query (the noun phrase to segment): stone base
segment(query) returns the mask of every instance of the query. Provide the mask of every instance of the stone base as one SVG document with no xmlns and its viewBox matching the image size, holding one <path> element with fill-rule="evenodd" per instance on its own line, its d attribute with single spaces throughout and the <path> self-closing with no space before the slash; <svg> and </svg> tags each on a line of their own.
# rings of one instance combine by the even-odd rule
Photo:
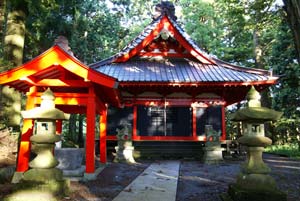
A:
<svg viewBox="0 0 300 201">
<path fill-rule="evenodd" d="M 28 170 L 24 173 L 23 178 L 24 181 L 35 182 L 42 182 L 52 180 L 56 181 L 60 181 L 63 179 L 63 175 L 62 171 L 56 168 L 46 169 L 34 169 L 36 168 Z"/>
<path fill-rule="evenodd" d="M 203 157 L 202 162 L 206 164 L 217 164 L 223 162 L 223 158 L 222 154 L 223 148 L 222 148 L 218 146 L 213 146 L 209 147 L 203 147 L 204 153 Z"/>
<path fill-rule="evenodd" d="M 61 180 L 59 181 L 52 180 L 48 181 L 43 181 L 45 182 L 37 181 L 23 181 L 19 183 L 14 186 L 13 192 L 4 198 L 4 201 L 39 201 L 46 200 L 53 201 L 60 200 L 60 198 L 69 194 L 70 184 L 69 180 Z"/>
<path fill-rule="evenodd" d="M 59 164 L 56 168 L 63 170 L 72 170 L 80 168 L 83 163 L 84 154 L 85 152 L 83 148 L 57 148 L 53 151 L 55 151 L 55 156 L 57 159 L 59 163 Z"/>
<path fill-rule="evenodd" d="M 135 163 L 135 161 L 133 157 L 134 146 L 133 148 L 133 146 L 127 146 L 122 149 L 118 149 L 120 148 L 117 146 L 115 147 L 116 153 L 116 155 L 114 159 L 114 162 L 120 162 L 131 163 Z"/>
<path fill-rule="evenodd" d="M 270 175 L 264 174 L 244 174 L 242 173 L 237 176 L 236 186 L 239 186 L 244 188 L 242 189 L 247 189 L 257 191 L 255 190 L 264 191 L 277 191 L 277 186 L 275 181 Z"/>
<path fill-rule="evenodd" d="M 76 169 L 70 170 L 66 169 L 62 170 L 64 178 L 65 177 L 83 177 L 85 169 L 85 166 L 81 166 L 81 167 Z"/>
<path fill-rule="evenodd" d="M 235 184 L 233 184 L 229 186 L 228 192 L 227 194 L 223 194 L 220 196 L 223 201 L 287 201 L 287 197 L 286 193 L 284 193 L 278 190 L 277 189 L 272 191 L 258 190 L 259 189 L 253 190 L 248 190 L 243 189 L 237 185 Z"/>
<path fill-rule="evenodd" d="M 12 179 L 11 183 L 18 183 L 22 180 L 23 176 L 24 173 L 22 172 L 15 172 Z"/>
<path fill-rule="evenodd" d="M 97 168 L 95 172 L 93 173 L 84 173 L 83 180 L 86 181 L 96 180 L 98 175 L 105 167 L 105 165 L 102 166 Z"/>
</svg>

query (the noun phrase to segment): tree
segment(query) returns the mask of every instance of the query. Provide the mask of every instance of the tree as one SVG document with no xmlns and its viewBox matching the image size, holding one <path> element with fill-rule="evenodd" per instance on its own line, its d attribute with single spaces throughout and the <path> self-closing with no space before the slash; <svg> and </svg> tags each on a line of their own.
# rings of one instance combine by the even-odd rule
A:
<svg viewBox="0 0 300 201">
<path fill-rule="evenodd" d="M 126 33 L 120 25 L 120 21 L 121 16 L 109 9 L 104 1 L 90 0 L 85 1 L 77 0 L 70 1 L 68 0 L 51 0 L 47 1 L 37 0 L 41 3 L 32 2 L 29 6 L 29 14 L 27 22 L 27 42 L 25 48 L 26 52 L 25 56 L 26 60 L 29 60 L 42 52 L 52 46 L 56 36 L 63 35 L 68 38 L 72 50 L 77 58 L 87 63 L 92 63 L 110 56 L 119 49 L 120 38 L 125 37 Z"/>
<path fill-rule="evenodd" d="M 288 21 L 294 37 L 294 41 L 298 59 L 298 63 L 300 63 L 300 1 L 296 0 L 283 0 L 285 6 L 284 7 L 284 8 L 286 12 L 286 17 Z"/>
<path fill-rule="evenodd" d="M 6 25 L 6 15 L 7 17 L 6 12 L 7 14 L 6 9 L 6 0 L 2 0 L 4 1 L 0 1 L 0 54 L 2 57 L 3 51 L 3 47 L 4 37 L 4 33 L 6 29 L 5 27 Z"/>
<path fill-rule="evenodd" d="M 25 37 L 25 26 L 27 11 L 27 2 L 20 0 L 13 1 L 9 1 L 8 8 L 8 14 L 6 23 L 6 27 L 4 41 L 4 59 L 10 62 L 14 66 L 20 66 L 23 62 L 23 53 Z M 21 96 L 18 92 L 13 89 L 6 86 L 2 88 L 1 94 L 2 112 L 2 122 L 5 116 L 6 117 L 8 126 L 12 126 L 16 132 L 19 132 L 19 127 L 21 118 L 20 114 L 21 108 Z M 4 70 L 8 70 L 9 65 L 3 69 Z"/>
<path fill-rule="evenodd" d="M 281 23 L 277 32 L 276 39 L 277 43 L 273 45 L 272 54 L 271 64 L 273 67 L 276 74 L 281 75 L 280 82 L 275 86 L 272 89 L 274 95 L 273 100 L 273 108 L 280 111 L 284 113 L 282 119 L 275 123 L 274 134 L 274 139 L 279 143 L 298 143 L 298 148 L 300 151 L 300 82 L 300 70 L 299 65 L 297 61 L 297 54 L 293 37 L 292 30 L 288 26 L 286 19 L 282 12 L 282 18 Z"/>
</svg>

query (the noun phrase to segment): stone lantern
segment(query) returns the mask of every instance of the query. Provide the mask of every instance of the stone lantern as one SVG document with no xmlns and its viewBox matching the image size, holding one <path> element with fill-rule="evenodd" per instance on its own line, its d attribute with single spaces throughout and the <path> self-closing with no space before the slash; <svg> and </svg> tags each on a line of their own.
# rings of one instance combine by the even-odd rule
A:
<svg viewBox="0 0 300 201">
<path fill-rule="evenodd" d="M 60 110 L 55 108 L 54 98 L 53 92 L 49 88 L 41 95 L 41 103 L 40 107 L 37 107 L 27 111 L 22 111 L 22 115 L 24 119 L 31 119 L 35 121 L 34 132 L 30 139 L 32 146 L 32 151 L 36 153 L 36 157 L 29 163 L 30 169 L 24 173 L 22 180 L 26 182 L 36 183 L 40 184 L 34 187 L 39 189 L 39 185 L 43 189 L 49 188 L 54 190 L 54 193 L 57 194 L 64 192 L 67 184 L 63 177 L 62 171 L 56 168 L 59 163 L 53 154 L 55 143 L 61 140 L 60 136 L 56 134 L 56 120 L 65 120 L 69 118 L 69 115 L 64 113 Z"/>
<path fill-rule="evenodd" d="M 261 106 L 260 95 L 253 86 L 247 94 L 247 104 L 245 108 L 239 110 L 233 114 L 232 121 L 242 122 L 242 126 L 243 136 L 238 139 L 238 142 L 246 147 L 247 153 L 247 158 L 245 163 L 241 167 L 241 172 L 237 178 L 236 183 L 229 186 L 228 193 L 227 195 L 222 196 L 223 200 L 246 201 L 261 201 L 265 200 L 272 201 L 283 201 L 287 199 L 286 194 L 278 190 L 274 179 L 269 174 L 271 170 L 263 161 L 262 156 L 262 152 L 264 151 L 264 147 L 271 144 L 272 140 L 265 136 L 264 131 L 264 124 L 265 122 L 277 120 L 281 117 L 282 113 Z"/>
</svg>

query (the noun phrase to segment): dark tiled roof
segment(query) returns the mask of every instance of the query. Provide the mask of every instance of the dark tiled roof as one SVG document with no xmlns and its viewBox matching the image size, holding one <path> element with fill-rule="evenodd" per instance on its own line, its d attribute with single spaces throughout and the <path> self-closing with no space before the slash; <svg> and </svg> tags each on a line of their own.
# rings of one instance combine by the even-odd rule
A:
<svg viewBox="0 0 300 201">
<path fill-rule="evenodd" d="M 262 73 L 258 73 L 249 69 L 237 69 L 233 67 L 227 67 L 220 65 L 214 65 L 202 64 L 198 62 L 189 60 L 168 60 L 157 62 L 159 61 L 137 60 L 131 60 L 124 63 L 117 63 L 107 64 L 94 69 L 100 72 L 116 78 L 120 81 L 129 82 L 183 82 L 187 83 L 196 82 L 222 82 L 263 81 L 269 80 L 268 74 Z"/>
<path fill-rule="evenodd" d="M 183 82 L 187 83 L 194 82 L 251 82 L 260 81 L 275 80 L 278 78 L 270 76 L 268 71 L 241 67 L 230 64 L 212 57 L 205 53 L 178 24 L 175 20 L 167 16 L 168 18 L 175 28 L 192 48 L 200 54 L 209 60 L 211 64 L 205 64 L 195 58 L 195 60 L 184 59 L 171 61 L 165 59 L 165 62 L 142 59 L 136 57 L 124 62 L 113 62 L 117 59 L 127 54 L 136 47 L 153 31 L 163 18 L 163 16 L 160 16 L 146 27 L 141 34 L 132 41 L 121 51 L 112 57 L 90 65 L 90 67 L 100 72 L 116 78 L 120 81 L 129 82 Z"/>
</svg>

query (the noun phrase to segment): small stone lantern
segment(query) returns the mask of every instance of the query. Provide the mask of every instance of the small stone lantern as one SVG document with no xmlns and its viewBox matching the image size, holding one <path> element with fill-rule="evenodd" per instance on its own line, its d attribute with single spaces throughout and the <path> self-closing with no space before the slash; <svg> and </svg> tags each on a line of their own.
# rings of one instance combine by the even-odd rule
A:
<svg viewBox="0 0 300 201">
<path fill-rule="evenodd" d="M 61 140 L 60 136 L 56 134 L 56 120 L 65 120 L 69 118 L 69 115 L 64 113 L 60 110 L 55 108 L 54 97 L 53 93 L 49 88 L 41 95 L 41 103 L 40 107 L 37 107 L 27 111 L 22 111 L 22 115 L 24 119 L 30 119 L 35 120 L 35 126 L 33 135 L 29 138 L 32 143 L 32 150 L 37 156 L 29 163 L 30 169 L 24 173 L 23 182 L 37 183 L 40 184 L 34 187 L 37 188 L 41 187 L 41 189 L 52 188 L 55 194 L 59 194 L 66 191 L 66 182 L 63 178 L 62 171 L 56 168 L 58 164 L 57 160 L 53 154 L 55 143 Z"/>
<path fill-rule="evenodd" d="M 120 162 L 131 163 L 129 164 L 135 163 L 135 160 L 133 156 L 134 146 L 133 148 L 132 143 L 131 133 L 129 130 L 129 126 L 131 125 L 126 122 L 122 122 L 121 125 L 124 127 L 121 129 L 117 129 L 117 132 L 118 146 L 115 147 L 116 153 L 114 160 L 114 162 Z"/>
<path fill-rule="evenodd" d="M 221 148 L 220 135 L 217 131 L 214 130 L 212 125 L 205 125 L 205 132 L 206 140 L 205 147 L 203 147 L 204 153 L 202 161 L 206 164 L 218 164 L 222 162 L 223 162 L 223 158 L 222 154 L 223 148 Z"/>
<path fill-rule="evenodd" d="M 269 174 L 271 170 L 263 161 L 262 156 L 262 152 L 264 151 L 264 147 L 271 144 L 273 141 L 264 135 L 264 124 L 265 122 L 277 120 L 281 117 L 282 113 L 261 106 L 260 95 L 253 86 L 247 94 L 247 106 L 244 108 L 239 110 L 233 114 L 232 121 L 242 122 L 242 126 L 243 136 L 238 139 L 238 142 L 246 147 L 247 153 L 247 160 L 241 167 L 241 173 L 237 178 L 236 184 L 229 185 L 228 194 L 222 196 L 223 200 L 246 201 L 260 201 L 264 200 L 273 201 L 286 201 L 286 194 L 278 190 L 274 179 Z"/>
</svg>

